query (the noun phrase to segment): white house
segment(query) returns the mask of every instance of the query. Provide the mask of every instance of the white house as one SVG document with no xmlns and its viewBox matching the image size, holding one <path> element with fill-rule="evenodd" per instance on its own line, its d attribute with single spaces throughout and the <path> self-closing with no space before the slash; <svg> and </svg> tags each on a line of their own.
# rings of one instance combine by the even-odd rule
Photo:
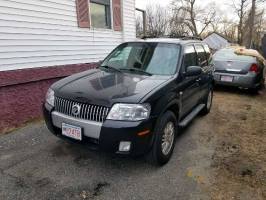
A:
<svg viewBox="0 0 266 200">
<path fill-rule="evenodd" d="M 59 78 L 90 68 L 95 66 L 98 61 L 103 59 L 114 47 L 123 42 L 136 39 L 135 16 L 135 0 L 24 0 L 1 0 L 0 8 L 0 106 L 2 110 L 0 114 L 0 130 L 8 126 L 18 124 L 28 120 L 27 107 L 31 106 L 30 112 L 36 113 L 29 116 L 31 117 L 40 116 L 41 112 L 40 105 L 45 92 L 49 85 Z M 30 92 L 31 98 L 27 97 Z M 18 116 L 21 114 L 27 117 Z M 19 108 L 17 106 L 19 100 Z"/>
<path fill-rule="evenodd" d="M 215 32 L 214 32 L 210 34 L 209 34 L 203 41 L 208 44 L 209 47 L 214 51 L 215 51 L 230 45 L 230 41 L 220 34 Z"/>
<path fill-rule="evenodd" d="M 37 67 L 61 65 L 81 63 L 96 62 L 103 58 L 118 44 L 124 41 L 135 39 L 135 0 L 44 0 L 1 0 L 0 7 L 0 71 Z"/>
</svg>

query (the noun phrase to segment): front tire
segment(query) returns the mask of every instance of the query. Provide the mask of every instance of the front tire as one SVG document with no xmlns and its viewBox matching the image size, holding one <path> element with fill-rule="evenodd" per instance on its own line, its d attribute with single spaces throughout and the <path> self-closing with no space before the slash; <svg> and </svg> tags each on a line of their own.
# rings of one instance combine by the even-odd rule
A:
<svg viewBox="0 0 266 200">
<path fill-rule="evenodd" d="M 148 160 L 152 163 L 160 166 L 166 164 L 170 159 L 174 149 L 176 136 L 177 132 L 177 120 L 175 114 L 171 111 L 167 111 L 160 117 L 157 123 L 154 134 L 155 134 L 155 138 L 152 149 L 149 153 L 148 156 Z"/>
</svg>

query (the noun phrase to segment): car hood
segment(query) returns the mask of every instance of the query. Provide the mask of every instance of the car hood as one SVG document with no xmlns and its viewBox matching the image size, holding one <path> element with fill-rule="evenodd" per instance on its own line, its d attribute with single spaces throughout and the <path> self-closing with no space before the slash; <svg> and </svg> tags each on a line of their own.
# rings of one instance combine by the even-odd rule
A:
<svg viewBox="0 0 266 200">
<path fill-rule="evenodd" d="M 55 92 L 55 96 L 80 102 L 98 105 L 106 106 L 110 107 L 115 103 L 137 103 L 148 93 L 171 78 L 171 76 L 160 76 L 156 75 L 150 76 L 136 74 L 130 73 L 124 73 L 107 71 L 103 71 L 99 69 L 93 69 L 80 73 L 70 76 L 59 81 L 52 85 L 52 88 Z"/>
</svg>

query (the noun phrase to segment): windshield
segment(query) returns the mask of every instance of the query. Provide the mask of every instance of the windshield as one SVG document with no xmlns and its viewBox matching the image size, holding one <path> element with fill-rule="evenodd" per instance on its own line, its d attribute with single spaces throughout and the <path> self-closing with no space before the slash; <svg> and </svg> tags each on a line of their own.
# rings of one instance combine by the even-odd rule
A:
<svg viewBox="0 0 266 200">
<path fill-rule="evenodd" d="M 224 49 L 217 51 L 214 55 L 214 57 L 213 55 L 214 60 L 233 60 L 244 61 L 248 61 L 252 62 L 254 59 L 253 57 L 249 56 L 242 55 L 238 55 L 234 53 L 234 49 Z"/>
<path fill-rule="evenodd" d="M 176 71 L 177 65 L 179 58 L 180 46 L 176 44 L 151 43 L 144 43 L 138 42 L 140 43 L 125 43 L 116 48 L 104 61 L 101 66 L 106 66 L 118 69 L 122 71 L 123 70 L 133 73 L 145 72 L 154 75 L 173 75 Z"/>
</svg>

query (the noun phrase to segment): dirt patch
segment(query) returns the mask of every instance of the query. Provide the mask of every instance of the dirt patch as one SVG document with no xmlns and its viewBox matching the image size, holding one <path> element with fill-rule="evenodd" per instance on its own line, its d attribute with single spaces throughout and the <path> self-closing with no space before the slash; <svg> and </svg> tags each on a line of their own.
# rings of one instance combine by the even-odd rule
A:
<svg viewBox="0 0 266 200">
<path fill-rule="evenodd" d="M 262 92 L 258 95 L 251 95 L 240 90 L 219 90 L 215 92 L 214 104 L 211 116 L 212 123 L 216 125 L 214 137 L 216 138 L 215 151 L 212 157 L 212 162 L 210 171 L 212 171 L 212 183 L 213 187 L 210 188 L 211 198 L 215 200 L 236 199 L 243 200 L 256 199 L 266 199 L 266 91 Z"/>
<path fill-rule="evenodd" d="M 100 182 L 96 184 L 92 191 L 88 191 L 84 190 L 80 193 L 80 198 L 83 199 L 95 199 L 96 197 L 96 200 L 98 196 L 100 196 L 105 188 L 110 186 L 110 184 L 106 182 Z"/>
<path fill-rule="evenodd" d="M 3 135 L 11 133 L 16 131 L 33 123 L 38 123 L 43 122 L 43 118 L 42 117 L 38 117 L 38 118 L 27 120 L 29 121 L 26 121 L 20 125 L 16 127 L 9 127 L 2 129 L 0 129 L 0 136 Z"/>
</svg>

